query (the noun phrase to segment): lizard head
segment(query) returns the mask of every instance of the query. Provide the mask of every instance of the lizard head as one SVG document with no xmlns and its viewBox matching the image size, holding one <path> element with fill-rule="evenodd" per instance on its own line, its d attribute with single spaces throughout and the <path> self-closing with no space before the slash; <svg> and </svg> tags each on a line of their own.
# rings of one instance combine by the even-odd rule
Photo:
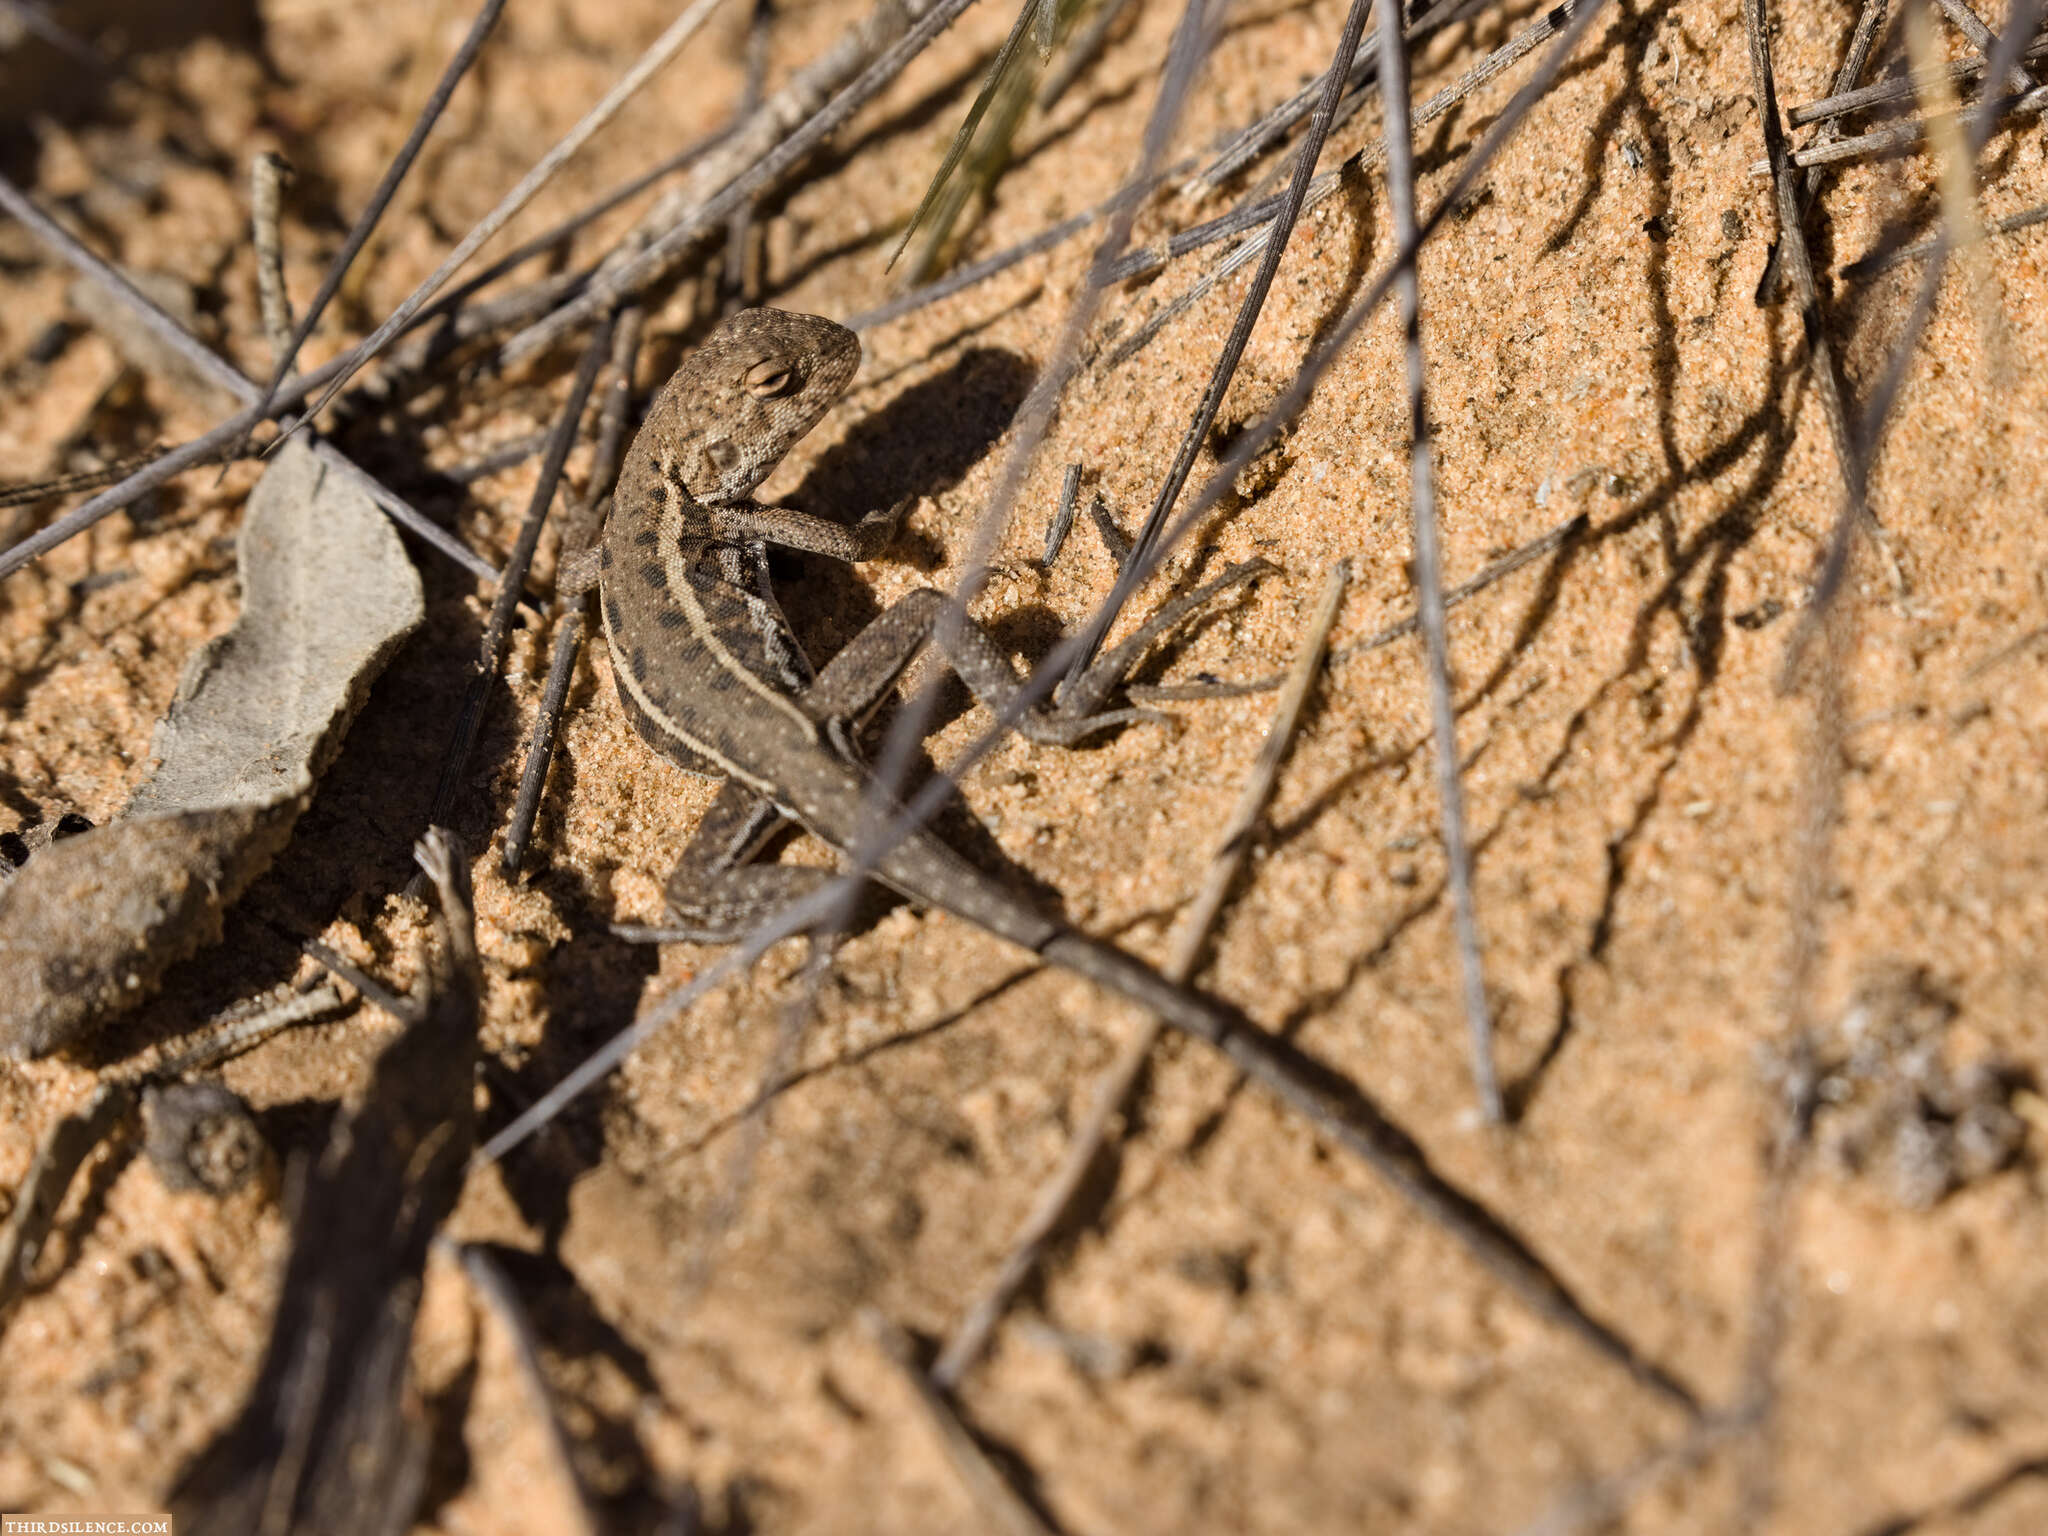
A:
<svg viewBox="0 0 2048 1536">
<path fill-rule="evenodd" d="M 821 317 L 766 308 L 740 310 L 720 323 L 676 371 L 649 415 L 648 426 L 661 425 L 688 494 L 707 505 L 745 499 L 839 399 L 859 366 L 862 351 L 854 332 Z"/>
</svg>

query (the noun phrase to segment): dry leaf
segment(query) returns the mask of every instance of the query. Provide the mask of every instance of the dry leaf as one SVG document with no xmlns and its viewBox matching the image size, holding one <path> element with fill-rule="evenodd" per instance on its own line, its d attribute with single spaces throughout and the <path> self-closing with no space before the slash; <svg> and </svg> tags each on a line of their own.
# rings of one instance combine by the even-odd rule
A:
<svg viewBox="0 0 2048 1536">
<path fill-rule="evenodd" d="M 56 1050 L 150 993 L 170 966 L 220 937 L 222 912 L 276 857 L 371 683 L 424 615 L 419 579 L 391 524 L 365 495 L 327 471 L 305 446 L 294 443 L 279 454 L 253 492 L 238 546 L 244 608 L 235 626 L 194 656 L 152 746 L 158 765 L 119 820 L 47 847 L 0 891 L 0 971 L 13 981 L 0 1001 L 0 1052 L 19 1057 Z"/>
</svg>

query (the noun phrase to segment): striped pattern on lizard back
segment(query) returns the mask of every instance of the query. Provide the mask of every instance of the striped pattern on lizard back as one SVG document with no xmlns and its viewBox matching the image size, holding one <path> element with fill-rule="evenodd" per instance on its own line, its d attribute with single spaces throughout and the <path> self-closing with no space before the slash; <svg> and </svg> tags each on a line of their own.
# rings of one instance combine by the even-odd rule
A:
<svg viewBox="0 0 2048 1536">
<path fill-rule="evenodd" d="M 720 538 L 713 525 L 720 508 L 743 507 L 781 458 L 838 401 L 859 365 L 859 346 L 850 333 L 818 317 L 755 309 L 727 319 L 688 357 L 656 398 L 624 461 L 600 553 L 601 612 L 620 694 L 639 734 L 688 771 L 732 776 L 781 804 L 789 798 L 760 769 L 818 756 L 820 729 L 796 697 L 811 683 L 811 668 L 769 586 L 766 549 L 759 540 Z"/>
</svg>

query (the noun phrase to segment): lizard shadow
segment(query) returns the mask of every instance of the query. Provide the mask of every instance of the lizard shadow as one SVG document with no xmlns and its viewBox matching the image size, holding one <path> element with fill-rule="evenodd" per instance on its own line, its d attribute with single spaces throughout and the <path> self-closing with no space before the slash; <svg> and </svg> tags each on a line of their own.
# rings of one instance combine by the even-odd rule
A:
<svg viewBox="0 0 2048 1536">
<path fill-rule="evenodd" d="M 1028 360 L 1004 349 L 977 347 L 964 352 L 946 369 L 909 387 L 856 423 L 815 461 L 786 501 L 804 510 L 850 522 L 873 509 L 891 507 L 908 499 L 938 497 L 959 484 L 1007 431 L 1029 391 L 1034 374 Z M 879 613 L 864 583 L 841 562 L 776 553 L 777 577 L 802 572 L 802 602 L 789 601 L 797 584 L 778 582 L 786 610 L 810 656 L 822 663 Z M 930 571 L 942 563 L 940 548 L 919 533 L 900 532 L 888 556 Z"/>
</svg>

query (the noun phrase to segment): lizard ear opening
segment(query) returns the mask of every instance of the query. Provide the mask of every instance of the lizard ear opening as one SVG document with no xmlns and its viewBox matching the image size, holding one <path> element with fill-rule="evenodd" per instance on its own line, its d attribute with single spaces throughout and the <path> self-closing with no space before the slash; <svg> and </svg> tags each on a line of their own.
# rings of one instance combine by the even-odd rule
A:
<svg viewBox="0 0 2048 1536">
<path fill-rule="evenodd" d="M 771 357 L 756 364 L 744 375 L 744 384 L 749 393 L 757 398 L 768 399 L 783 397 L 794 393 L 802 386 L 803 380 L 799 370 L 781 359 Z"/>
</svg>

